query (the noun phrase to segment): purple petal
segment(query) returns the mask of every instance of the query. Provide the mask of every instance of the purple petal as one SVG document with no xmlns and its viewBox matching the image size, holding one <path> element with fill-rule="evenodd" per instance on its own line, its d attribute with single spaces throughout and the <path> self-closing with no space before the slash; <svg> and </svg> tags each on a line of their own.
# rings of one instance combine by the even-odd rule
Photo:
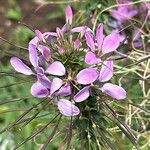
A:
<svg viewBox="0 0 150 150">
<path fill-rule="evenodd" d="M 102 88 L 100 88 L 101 91 L 106 94 L 112 97 L 113 98 L 117 99 L 118 100 L 125 99 L 126 97 L 126 91 L 121 87 L 120 86 L 109 83 L 105 83 L 107 84 L 104 84 Z"/>
<path fill-rule="evenodd" d="M 52 37 L 57 37 L 57 33 L 55 32 L 46 32 L 44 33 L 43 34 L 44 38 L 47 39 L 51 38 Z"/>
<path fill-rule="evenodd" d="M 12 57 L 10 60 L 10 62 L 13 67 L 16 71 L 26 75 L 29 75 L 34 74 L 30 68 L 21 61 L 23 60 L 20 60 L 20 59 L 16 57 Z"/>
<path fill-rule="evenodd" d="M 111 12 L 111 16 L 117 20 L 118 20 L 119 23 L 125 22 L 124 21 L 126 21 L 128 19 L 124 17 L 123 15 L 121 15 L 121 14 L 124 14 L 120 12 L 119 12 L 119 10 L 114 10 Z M 120 14 L 121 13 L 121 14 Z"/>
<path fill-rule="evenodd" d="M 68 28 L 66 23 L 61 29 L 62 33 L 66 33 Z"/>
<path fill-rule="evenodd" d="M 43 98 L 47 96 L 49 92 L 48 91 L 46 87 L 41 84 L 41 83 L 37 81 L 37 82 L 32 85 L 31 89 L 31 93 L 34 97 Z"/>
<path fill-rule="evenodd" d="M 57 95 L 63 96 L 67 96 L 71 95 L 72 92 L 70 84 L 66 83 L 68 84 L 66 84 L 60 88 L 58 92 L 57 91 Z"/>
<path fill-rule="evenodd" d="M 42 31 L 36 30 L 35 31 L 36 36 L 40 39 L 38 40 L 45 42 L 44 35 L 40 32 Z"/>
<path fill-rule="evenodd" d="M 49 89 L 51 88 L 51 82 L 50 81 L 44 74 L 40 73 L 38 74 L 37 75 L 38 81 L 44 86 Z"/>
<path fill-rule="evenodd" d="M 99 77 L 99 81 L 101 82 L 105 82 L 109 80 L 110 80 L 113 75 L 113 61 L 111 60 L 107 60 L 106 62 L 105 60 L 100 71 Z"/>
<path fill-rule="evenodd" d="M 80 32 L 80 39 L 82 39 L 86 32 L 89 30 L 87 26 L 84 26 Z"/>
<path fill-rule="evenodd" d="M 113 33 L 111 33 L 111 34 L 105 37 L 103 42 L 102 49 L 103 54 L 104 54 L 114 51 L 119 47 L 120 43 L 120 39 L 118 35 L 119 34 Z"/>
<path fill-rule="evenodd" d="M 86 32 L 85 35 L 87 45 L 90 49 L 90 50 L 94 52 L 95 50 L 95 45 L 92 33 L 90 32 Z"/>
<path fill-rule="evenodd" d="M 134 17 L 138 12 L 137 10 L 132 10 L 129 12 L 128 13 L 127 17 L 130 19 Z"/>
<path fill-rule="evenodd" d="M 64 66 L 61 62 L 57 61 L 54 62 L 47 68 L 46 73 L 54 75 L 61 76 L 65 75 L 66 71 Z"/>
<path fill-rule="evenodd" d="M 81 102 L 85 100 L 89 97 L 90 94 L 89 89 L 91 87 L 88 86 L 86 87 L 85 87 L 78 92 L 74 97 L 74 101 L 77 102 Z"/>
<path fill-rule="evenodd" d="M 79 115 L 80 111 L 78 107 L 73 104 L 69 101 L 65 99 L 60 99 L 58 102 L 58 108 L 61 114 L 63 114 L 65 116 L 74 116 Z"/>
<path fill-rule="evenodd" d="M 85 58 L 85 63 L 90 65 L 94 64 L 98 64 L 100 61 L 100 59 L 96 57 L 95 53 L 94 53 L 91 51 L 90 51 L 86 53 Z"/>
<path fill-rule="evenodd" d="M 77 32 L 81 33 L 79 32 L 85 32 L 85 28 L 87 32 L 92 32 L 92 31 L 89 27 L 83 26 L 79 26 L 81 27 L 76 27 L 71 30 L 71 32 L 74 32 L 72 33 L 76 32 L 79 33 Z"/>
<path fill-rule="evenodd" d="M 145 4 L 148 9 L 150 9 L 150 2 L 148 2 L 146 3 Z"/>
<path fill-rule="evenodd" d="M 40 46 L 39 44 L 38 49 L 42 54 L 47 61 L 49 61 L 51 57 L 51 53 L 49 48 L 45 46 L 41 45 Z"/>
<path fill-rule="evenodd" d="M 121 23 L 122 23 L 130 19 L 137 14 L 137 10 L 135 9 L 130 5 L 131 6 L 122 6 L 118 7 L 118 9 L 117 10 L 113 10 L 111 14 L 111 15 Z"/>
<path fill-rule="evenodd" d="M 55 92 L 60 89 L 60 88 L 63 84 L 63 81 L 59 78 L 54 78 L 51 83 L 50 94 L 50 96 Z"/>
<path fill-rule="evenodd" d="M 98 49 L 101 50 L 104 37 L 103 32 L 103 24 L 99 24 L 98 28 L 97 26 L 96 37 L 97 41 Z"/>
<path fill-rule="evenodd" d="M 30 46 L 31 44 L 37 46 L 39 41 L 39 38 L 38 37 L 34 37 L 29 43 Z"/>
<path fill-rule="evenodd" d="M 77 81 L 80 85 L 81 84 L 85 85 L 93 83 L 95 80 L 96 82 L 96 80 L 98 77 L 98 72 L 93 68 L 88 68 L 81 70 L 77 75 Z"/>
<path fill-rule="evenodd" d="M 29 57 L 31 64 L 35 67 L 39 66 L 38 65 L 38 58 L 36 46 L 32 44 L 29 44 L 28 51 L 29 49 Z"/>
<path fill-rule="evenodd" d="M 142 41 L 138 40 L 134 41 L 133 40 L 133 44 L 135 48 L 137 48 L 142 47 L 143 43 Z"/>
<path fill-rule="evenodd" d="M 66 8 L 66 23 L 70 24 L 71 25 L 72 24 L 73 14 L 71 7 L 68 5 Z"/>
<path fill-rule="evenodd" d="M 111 32 L 117 34 L 118 34 L 118 37 L 121 43 L 122 42 L 124 41 L 126 37 L 125 34 L 120 34 L 118 29 L 116 29 Z"/>
</svg>

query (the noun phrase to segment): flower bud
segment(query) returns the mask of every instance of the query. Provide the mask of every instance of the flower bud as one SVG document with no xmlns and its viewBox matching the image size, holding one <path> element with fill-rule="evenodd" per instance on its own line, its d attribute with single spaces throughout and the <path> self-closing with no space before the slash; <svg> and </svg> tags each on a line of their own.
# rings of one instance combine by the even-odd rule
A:
<svg viewBox="0 0 150 150">
<path fill-rule="evenodd" d="M 40 39 L 39 40 L 44 42 L 45 44 L 46 42 L 42 33 L 41 34 L 41 30 L 40 32 L 38 29 L 36 30 L 35 31 L 36 36 Z"/>
<path fill-rule="evenodd" d="M 60 28 L 58 26 L 56 29 L 57 36 L 61 39 L 63 39 L 63 34 Z"/>
<path fill-rule="evenodd" d="M 71 7 L 68 5 L 66 8 L 66 23 L 70 25 L 72 24 L 73 14 Z"/>
</svg>

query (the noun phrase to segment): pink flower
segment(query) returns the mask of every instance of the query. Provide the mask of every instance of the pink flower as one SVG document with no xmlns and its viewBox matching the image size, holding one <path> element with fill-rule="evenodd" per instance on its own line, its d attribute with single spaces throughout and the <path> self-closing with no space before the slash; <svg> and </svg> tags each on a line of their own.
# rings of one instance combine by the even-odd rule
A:
<svg viewBox="0 0 150 150">
<path fill-rule="evenodd" d="M 35 30 L 35 37 L 30 41 L 28 46 L 29 58 L 32 67 L 27 66 L 23 61 L 16 57 L 11 58 L 10 62 L 16 71 L 26 75 L 32 75 L 36 77 L 36 82 L 32 85 L 31 89 L 31 93 L 34 97 L 41 98 L 46 98 L 54 99 L 60 113 L 65 116 L 76 116 L 80 114 L 80 111 L 76 104 L 83 101 L 87 100 L 91 96 L 98 92 L 103 93 L 117 100 L 121 100 L 126 98 L 126 92 L 121 86 L 115 85 L 111 83 L 106 83 L 111 79 L 113 75 L 113 61 L 108 57 L 104 62 L 100 58 L 101 54 L 103 55 L 111 53 L 116 51 L 120 44 L 123 38 L 119 35 L 117 31 L 113 31 L 110 35 L 104 36 L 103 31 L 103 24 L 99 24 L 97 28 L 95 38 L 91 29 L 85 26 L 76 27 L 72 28 L 72 23 L 73 15 L 71 7 L 67 5 L 66 12 L 66 24 L 61 28 L 56 27 L 56 32 L 49 32 L 43 33 L 38 30 Z M 85 36 L 87 47 L 89 49 L 88 53 L 84 51 L 85 47 L 82 47 L 82 38 Z M 81 58 L 85 56 L 85 59 Z M 100 67 L 100 61 L 102 65 Z M 87 64 L 90 65 L 87 68 Z"/>
<path fill-rule="evenodd" d="M 99 76 L 97 73 L 93 68 L 85 69 L 82 70 L 78 73 L 77 78 L 77 82 L 80 84 L 87 85 L 79 91 L 74 97 L 74 101 L 77 102 L 81 102 L 87 99 L 90 95 L 90 85 L 87 84 L 94 84 L 99 83 L 96 81 L 103 82 L 101 83 L 109 81 L 113 75 L 113 61 L 111 60 L 105 60 L 103 64 L 99 73 Z M 98 88 L 97 89 L 106 94 L 107 95 L 108 95 L 115 99 L 120 100 L 125 99 L 126 97 L 126 91 L 121 87 L 120 86 L 109 83 L 104 83 L 104 85 Z"/>
<path fill-rule="evenodd" d="M 102 52 L 104 54 L 111 53 L 109 52 L 117 51 L 115 50 L 119 47 L 120 43 L 120 35 L 116 32 L 113 31 L 113 32 L 105 37 L 104 38 L 103 31 L 103 24 L 99 24 L 98 28 L 97 26 L 96 35 L 96 41 L 94 40 L 94 37 L 92 33 L 90 32 L 86 32 L 85 35 L 87 46 L 89 47 L 90 51 L 86 53 L 85 58 L 85 63 L 90 64 L 90 65 L 93 64 L 98 64 L 100 62 L 99 53 Z M 97 48 L 95 43 L 95 41 L 97 44 Z"/>
<path fill-rule="evenodd" d="M 43 68 L 42 68 L 38 66 L 36 66 L 35 71 L 35 73 L 25 64 L 20 59 L 16 57 L 12 57 L 10 60 L 10 62 L 13 67 L 17 72 L 27 75 L 36 75 L 37 77 L 38 78 L 40 74 L 41 75 L 43 76 L 39 79 L 37 80 L 40 80 L 38 81 L 32 85 L 31 90 L 31 94 L 36 97 L 41 98 L 46 97 L 48 94 L 48 92 L 47 88 L 50 88 L 50 84 L 51 84 L 48 78 L 44 75 L 44 71 Z M 40 81 L 41 81 L 42 79 L 42 83 L 45 83 L 45 85 L 42 85 Z M 45 86 L 46 84 L 46 88 Z"/>
<path fill-rule="evenodd" d="M 138 13 L 137 9 L 134 8 L 133 5 L 121 6 L 119 6 L 119 4 L 127 4 L 133 1 L 119 1 L 119 2 L 117 9 L 112 10 L 111 15 L 111 16 L 117 20 L 118 20 L 119 24 L 121 24 L 129 20 L 130 19 L 131 19 Z"/>
</svg>

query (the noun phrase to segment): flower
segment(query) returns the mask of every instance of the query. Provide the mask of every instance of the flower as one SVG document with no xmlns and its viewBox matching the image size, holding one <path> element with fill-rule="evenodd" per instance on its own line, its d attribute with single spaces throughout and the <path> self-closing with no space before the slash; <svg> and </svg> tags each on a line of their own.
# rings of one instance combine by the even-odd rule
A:
<svg viewBox="0 0 150 150">
<path fill-rule="evenodd" d="M 17 57 L 12 57 L 10 60 L 10 62 L 13 67 L 17 72 L 27 75 L 32 75 L 36 76 L 38 81 L 33 84 L 31 88 L 31 94 L 36 97 L 41 98 L 46 97 L 48 94 L 48 90 L 45 89 L 45 88 L 45 84 L 47 88 L 50 88 L 50 84 L 51 84 L 48 78 L 45 76 L 43 67 L 40 67 L 40 59 L 43 55 L 43 61 L 45 61 L 51 58 L 49 47 L 48 49 L 46 46 L 40 45 L 38 44 L 42 38 L 42 41 L 44 37 L 39 39 L 36 35 L 29 43 L 28 49 L 29 51 L 29 58 L 30 62 L 34 68 L 34 71 L 25 64 L 24 64 L 22 60 L 21 60 Z M 38 36 L 42 36 L 42 33 L 39 31 L 35 31 L 39 33 L 35 33 L 40 35 Z M 40 50 L 40 56 L 38 56 L 38 54 L 37 49 L 39 48 Z M 44 85 L 42 85 L 43 83 Z"/>
<path fill-rule="evenodd" d="M 90 51 L 87 52 L 85 56 L 85 63 L 90 64 L 88 65 L 97 64 L 101 61 L 99 57 L 100 57 L 100 53 L 105 54 L 116 51 L 117 47 L 118 48 L 120 44 L 120 35 L 116 32 L 113 31 L 113 32 L 105 37 L 104 38 L 103 31 L 103 24 L 99 24 L 99 26 L 97 28 L 96 33 L 96 37 L 97 47 L 96 49 L 95 42 L 93 36 L 94 35 L 90 32 L 86 32 L 85 35 L 87 46 L 89 47 Z"/>
<path fill-rule="evenodd" d="M 129 20 L 130 19 L 131 19 L 138 13 L 137 9 L 133 7 L 133 5 L 120 6 L 118 5 L 117 9 L 112 10 L 111 15 L 111 16 L 117 20 L 119 24 L 121 24 Z M 119 4 L 126 4 L 131 3 L 131 1 L 119 1 Z"/>
<path fill-rule="evenodd" d="M 103 64 L 99 73 L 99 75 L 94 73 L 93 72 L 92 68 L 90 68 L 89 72 L 87 72 L 84 70 L 78 73 L 80 74 L 77 75 L 78 79 L 79 80 L 77 80 L 79 84 L 83 84 L 89 86 L 86 86 L 79 91 L 74 97 L 74 101 L 77 102 L 81 102 L 87 99 L 90 95 L 90 87 L 88 84 L 92 83 L 92 84 L 96 83 L 105 82 L 109 81 L 113 75 L 113 61 L 111 60 L 105 60 Z M 95 88 L 108 95 L 115 99 L 120 100 L 125 99 L 126 97 L 126 91 L 121 87 L 117 85 L 115 85 L 111 83 L 103 83 L 105 84 L 101 87 L 99 87 L 95 86 Z M 92 73 L 93 77 L 92 79 L 91 75 Z M 99 82 L 96 82 L 97 81 Z"/>
<path fill-rule="evenodd" d="M 67 5 L 66 12 L 66 24 L 61 28 L 57 27 L 55 32 L 47 32 L 43 33 L 39 30 L 35 30 L 35 36 L 29 43 L 28 47 L 29 59 L 32 67 L 31 68 L 24 64 L 22 60 L 16 57 L 12 57 L 10 61 L 15 70 L 23 74 L 28 75 L 32 75 L 36 77 L 36 82 L 32 86 L 30 91 L 33 96 L 39 98 L 46 98 L 54 100 L 54 104 L 56 104 L 59 111 L 62 115 L 67 116 L 76 116 L 83 112 L 79 102 L 83 102 L 91 96 L 95 96 L 94 93 L 98 91 L 100 95 L 103 93 L 117 100 L 121 100 L 126 98 L 126 91 L 120 86 L 110 83 L 106 83 L 111 79 L 113 75 L 113 61 L 108 57 L 105 61 L 101 60 L 101 56 L 116 51 L 119 46 L 122 39 L 119 35 L 117 31 L 113 31 L 108 35 L 104 37 L 103 30 L 103 24 L 99 24 L 96 31 L 96 40 L 94 37 L 93 33 L 90 28 L 85 26 L 75 27 L 72 28 L 72 23 L 73 15 L 71 7 Z M 89 49 L 88 52 L 83 49 Z M 84 42 L 86 39 L 86 45 Z M 85 38 L 85 40 L 81 39 Z"/>
</svg>

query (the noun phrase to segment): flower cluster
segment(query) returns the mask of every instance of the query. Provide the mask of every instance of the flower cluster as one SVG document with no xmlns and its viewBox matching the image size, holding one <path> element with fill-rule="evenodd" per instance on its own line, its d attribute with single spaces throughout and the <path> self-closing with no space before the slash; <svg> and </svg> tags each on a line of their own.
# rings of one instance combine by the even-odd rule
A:
<svg viewBox="0 0 150 150">
<path fill-rule="evenodd" d="M 96 91 L 99 95 L 104 94 L 108 95 L 111 99 L 121 100 L 126 98 L 126 91 L 122 87 L 108 82 L 112 78 L 113 74 L 113 61 L 109 55 L 105 60 L 101 59 L 106 55 L 116 51 L 120 44 L 120 38 L 117 32 L 113 32 L 105 37 L 103 31 L 103 24 L 99 24 L 97 28 L 95 37 L 91 29 L 85 26 L 76 27 L 72 28 L 72 23 L 73 15 L 71 7 L 67 5 L 66 12 L 66 23 L 61 29 L 57 27 L 55 32 L 48 32 L 42 33 L 38 30 L 35 31 L 35 36 L 29 43 L 28 50 L 30 63 L 32 64 L 31 68 L 24 64 L 23 61 L 16 57 L 12 57 L 10 61 L 12 66 L 16 71 L 26 75 L 31 75 L 35 77 L 36 81 L 31 88 L 31 93 L 34 97 L 41 98 L 46 97 L 53 100 L 57 105 L 60 113 L 66 116 L 74 116 L 79 115 L 81 111 L 78 107 L 82 101 L 89 100 L 93 96 Z"/>
</svg>

